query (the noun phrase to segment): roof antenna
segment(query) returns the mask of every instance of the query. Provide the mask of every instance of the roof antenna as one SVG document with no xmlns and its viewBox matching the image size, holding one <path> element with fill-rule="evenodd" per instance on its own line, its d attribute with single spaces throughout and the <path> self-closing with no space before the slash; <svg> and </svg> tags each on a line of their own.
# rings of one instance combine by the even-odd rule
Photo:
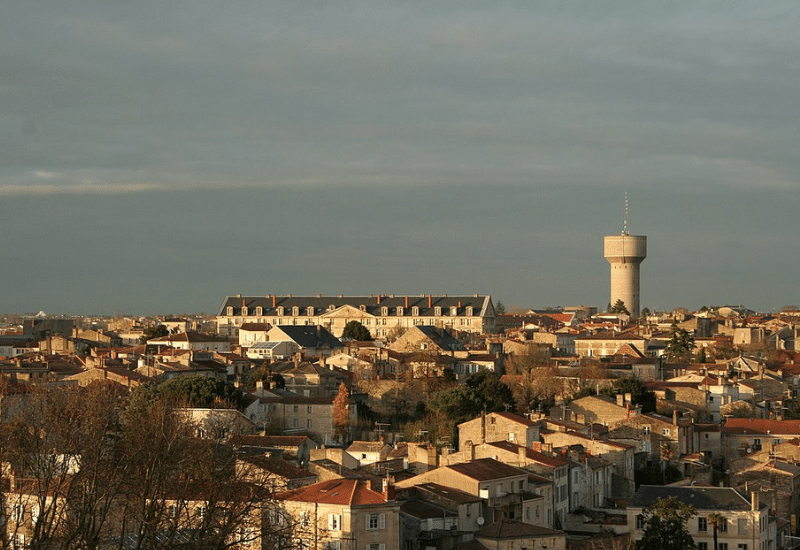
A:
<svg viewBox="0 0 800 550">
<path fill-rule="evenodd" d="M 628 211 L 629 209 L 628 194 L 629 193 L 625 192 L 625 208 L 623 226 L 623 235 L 628 235 Z"/>
</svg>

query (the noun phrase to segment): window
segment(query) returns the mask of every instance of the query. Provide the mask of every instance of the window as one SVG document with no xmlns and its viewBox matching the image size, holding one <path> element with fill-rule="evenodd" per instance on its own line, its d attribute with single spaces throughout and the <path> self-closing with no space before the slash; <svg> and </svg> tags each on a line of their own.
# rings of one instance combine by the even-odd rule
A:
<svg viewBox="0 0 800 550">
<path fill-rule="evenodd" d="M 638 514 L 635 519 L 636 529 L 644 529 L 644 517 L 642 514 Z"/>
<path fill-rule="evenodd" d="M 205 518 L 206 514 L 206 507 L 204 506 L 196 506 L 195 508 L 195 512 L 196 514 L 201 520 Z"/>
<path fill-rule="evenodd" d="M 329 514 L 328 521 L 328 530 L 338 531 L 342 529 L 342 516 L 339 514 Z"/>
<path fill-rule="evenodd" d="M 643 426 L 643 430 L 644 434 L 649 434 L 651 429 L 652 428 L 648 425 L 644 425 L 646 426 Z"/>
<path fill-rule="evenodd" d="M 294 405 L 293 407 L 293 411 L 294 413 L 298 413 L 299 411 L 299 407 L 298 405 Z"/>
<path fill-rule="evenodd" d="M 244 306 L 241 309 L 241 315 L 244 316 L 248 316 L 249 314 L 249 312 L 248 307 Z"/>
<path fill-rule="evenodd" d="M 301 517 L 301 525 L 302 527 L 306 527 L 309 525 L 309 521 L 308 512 L 303 511 Z"/>
<path fill-rule="evenodd" d="M 366 546 L 366 550 L 385 550 L 385 544 L 381 543 L 373 543 L 371 544 L 367 544 Z"/>
<path fill-rule="evenodd" d="M 419 316 L 419 307 L 417 306 L 413 306 L 412 309 L 412 316 Z"/>
<path fill-rule="evenodd" d="M 728 530 L 728 524 L 727 520 L 723 518 L 717 527 L 719 532 L 727 532 Z"/>
<path fill-rule="evenodd" d="M 169 517 L 173 518 L 177 517 L 177 506 L 173 504 L 174 505 L 169 505 L 168 509 L 168 513 Z"/>
<path fill-rule="evenodd" d="M 310 406 L 307 406 L 307 413 L 311 414 L 312 412 L 312 406 L 308 405 Z"/>
<path fill-rule="evenodd" d="M 718 550 L 728 550 L 728 543 L 718 543 Z"/>
<path fill-rule="evenodd" d="M 306 428 L 311 429 L 312 427 L 312 421 L 311 419 L 307 419 L 306 426 Z"/>
<path fill-rule="evenodd" d="M 442 311 L 440 306 L 436 306 L 434 309 L 434 316 L 439 317 L 442 315 Z"/>
<path fill-rule="evenodd" d="M 738 550 L 747 550 L 747 544 L 745 543 L 739 543 L 737 546 Z"/>
<path fill-rule="evenodd" d="M 15 522 L 19 523 L 23 522 L 24 518 L 24 508 L 22 504 L 17 503 L 12 506 L 12 517 Z"/>
<path fill-rule="evenodd" d="M 706 542 L 698 542 L 697 545 L 697 550 L 708 550 L 708 543 Z"/>
<path fill-rule="evenodd" d="M 698 517 L 698 531 L 702 532 L 706 532 L 708 530 L 707 519 L 706 517 Z"/>
<path fill-rule="evenodd" d="M 229 316 L 233 316 L 233 308 L 232 306 L 228 306 L 226 309 L 226 315 Z"/>
<path fill-rule="evenodd" d="M 384 306 L 381 309 L 381 316 L 385 317 L 388 316 L 388 307 Z"/>
<path fill-rule="evenodd" d="M 473 316 L 473 307 L 471 306 L 467 306 L 466 310 L 465 315 L 469 316 Z"/>
<path fill-rule="evenodd" d="M 366 517 L 366 530 L 374 530 L 385 529 L 385 514 L 368 514 Z"/>
<path fill-rule="evenodd" d="M 663 428 L 662 431 L 662 435 L 667 436 L 671 435 L 670 434 L 670 429 L 668 428 Z"/>
<path fill-rule="evenodd" d="M 263 314 L 263 308 L 262 306 L 258 306 L 255 308 L 255 312 L 256 316 L 262 316 Z"/>
<path fill-rule="evenodd" d="M 451 306 L 450 311 L 451 316 L 456 316 L 457 314 L 457 307 L 452 307 Z"/>
<path fill-rule="evenodd" d="M 737 526 L 738 535 L 739 534 L 746 534 L 747 532 L 747 520 L 745 519 L 738 519 Z"/>
<path fill-rule="evenodd" d="M 341 550 L 341 541 L 327 541 L 324 545 L 324 550 Z"/>
<path fill-rule="evenodd" d="M 396 314 L 398 317 L 402 317 L 404 313 L 404 311 L 403 307 L 397 307 L 396 310 Z"/>
<path fill-rule="evenodd" d="M 524 488 L 524 480 L 519 480 L 518 484 L 518 488 L 520 493 L 523 492 Z"/>
</svg>

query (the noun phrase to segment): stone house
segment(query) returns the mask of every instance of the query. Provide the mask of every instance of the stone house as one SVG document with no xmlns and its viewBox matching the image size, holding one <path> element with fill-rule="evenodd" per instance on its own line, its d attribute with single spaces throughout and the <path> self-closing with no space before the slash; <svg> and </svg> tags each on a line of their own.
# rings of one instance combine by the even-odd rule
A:
<svg viewBox="0 0 800 550">
<path fill-rule="evenodd" d="M 570 414 L 569 420 L 582 424 L 594 424 L 611 425 L 637 415 L 641 413 L 641 408 L 632 404 L 630 394 L 619 394 L 616 401 L 604 396 L 588 396 L 572 401 L 567 409 Z"/>
<path fill-rule="evenodd" d="M 238 336 L 239 327 L 246 323 L 267 323 L 271 325 L 321 326 L 340 337 L 348 321 L 357 321 L 369 329 L 373 338 L 383 339 L 395 332 L 410 329 L 416 326 L 431 326 L 479 334 L 495 332 L 495 310 L 490 296 L 476 294 L 468 296 L 427 295 L 409 296 L 382 295 L 372 296 L 279 296 L 275 295 L 259 296 L 229 296 L 225 298 L 216 318 L 219 332 L 230 337 Z"/>
<path fill-rule="evenodd" d="M 267 340 L 277 342 L 293 342 L 303 354 L 316 357 L 327 357 L 342 352 L 344 348 L 343 343 L 322 326 L 308 326 L 278 325 L 271 328 L 267 333 Z"/>
<path fill-rule="evenodd" d="M 355 458 L 360 466 L 363 466 L 386 460 L 392 448 L 391 446 L 382 441 L 354 441 L 351 445 L 347 447 L 346 452 Z"/>
<path fill-rule="evenodd" d="M 510 412 L 492 412 L 458 425 L 459 441 L 459 449 L 463 450 L 467 448 L 467 442 L 477 445 L 485 442 L 508 441 L 530 449 L 534 442 L 539 442 L 539 424 L 527 418 Z"/>
<path fill-rule="evenodd" d="M 543 441 L 551 446 L 554 450 L 559 447 L 569 447 L 578 446 L 584 452 L 606 460 L 612 465 L 613 469 L 609 482 L 610 490 L 606 497 L 622 497 L 632 495 L 634 491 L 634 462 L 635 446 L 603 439 L 598 439 L 572 432 L 554 432 L 546 431 L 541 434 Z"/>
<path fill-rule="evenodd" d="M 776 420 L 760 419 L 728 418 L 722 428 L 722 432 L 725 456 L 730 460 L 734 460 L 748 454 L 758 451 L 765 450 L 769 451 L 773 447 L 786 441 L 800 437 L 800 420 Z"/>
<path fill-rule="evenodd" d="M 800 466 L 780 460 L 771 460 L 764 463 L 757 463 L 745 469 L 737 469 L 731 476 L 731 485 L 745 492 L 756 491 L 760 494 L 760 501 L 769 506 L 770 514 L 788 520 L 800 514 Z"/>
<path fill-rule="evenodd" d="M 628 526 L 632 543 L 642 538 L 644 527 L 643 509 L 660 498 L 674 497 L 679 501 L 693 506 L 697 513 L 688 523 L 688 530 L 699 550 L 714 550 L 713 534 L 714 530 L 709 520 L 710 514 L 721 514 L 725 521 L 717 527 L 718 543 L 717 550 L 776 550 L 777 526 L 768 516 L 768 506 L 759 502 L 759 492 L 751 493 L 749 500 L 735 489 L 727 487 L 671 486 L 652 486 L 642 485 L 627 505 Z"/>
<path fill-rule="evenodd" d="M 293 537 L 295 541 L 302 540 L 305 548 L 313 550 L 399 550 L 400 508 L 392 493 L 392 488 L 387 486 L 383 492 L 373 491 L 362 481 L 354 479 L 333 479 L 275 495 L 273 509 L 268 512 L 270 523 L 290 524 L 295 527 Z"/>
<path fill-rule="evenodd" d="M 447 465 L 423 473 L 408 479 L 397 482 L 397 489 L 404 489 L 423 483 L 434 483 L 447 487 L 451 487 L 479 497 L 483 500 L 483 508 L 481 516 L 487 524 L 504 518 L 525 520 L 526 517 L 532 517 L 531 511 L 536 502 L 540 502 L 541 496 L 531 494 L 527 487 L 528 473 L 524 470 L 505 464 L 492 458 L 486 458 L 464 463 Z"/>
<path fill-rule="evenodd" d="M 561 531 L 533 525 L 513 520 L 501 520 L 484 527 L 475 533 L 475 540 L 480 543 L 486 548 L 491 548 L 495 550 L 566 550 L 566 534 Z"/>
</svg>

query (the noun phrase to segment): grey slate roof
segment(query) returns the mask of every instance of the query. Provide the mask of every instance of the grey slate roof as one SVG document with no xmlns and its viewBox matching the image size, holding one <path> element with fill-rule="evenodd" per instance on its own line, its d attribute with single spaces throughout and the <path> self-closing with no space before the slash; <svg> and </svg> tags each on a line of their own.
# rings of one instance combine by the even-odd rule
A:
<svg viewBox="0 0 800 550">
<path fill-rule="evenodd" d="M 323 327 L 311 325 L 280 325 L 276 327 L 302 348 L 344 348 L 342 342 Z"/>
<path fill-rule="evenodd" d="M 275 296 L 275 309 L 272 305 L 272 296 L 229 296 L 225 298 L 217 315 L 226 315 L 226 307 L 233 307 L 233 315 L 241 315 L 242 306 L 247 307 L 251 315 L 256 307 L 262 307 L 262 316 L 277 316 L 277 308 L 282 307 L 290 312 L 292 307 L 299 307 L 301 315 L 306 316 L 307 308 L 314 307 L 314 315 L 319 315 L 329 310 L 332 305 L 335 310 L 346 305 L 358 308 L 363 305 L 366 313 L 375 316 L 380 316 L 382 307 L 388 307 L 388 316 L 396 316 L 398 307 L 404 308 L 403 316 L 411 316 L 413 307 L 419 307 L 419 316 L 434 316 L 434 307 L 442 307 L 442 315 L 449 316 L 451 307 L 460 307 L 457 314 L 463 316 L 466 307 L 472 307 L 474 316 L 494 314 L 494 310 L 488 311 L 491 297 L 487 295 L 453 296 L 430 296 L 430 308 L 428 295 L 416 296 L 379 296 Z M 406 298 L 409 304 L 406 308 Z"/>
<path fill-rule="evenodd" d="M 645 507 L 661 498 L 676 497 L 680 502 L 692 505 L 698 510 L 719 510 L 742 511 L 750 510 L 750 501 L 735 489 L 730 487 L 667 486 L 658 486 L 642 485 L 629 502 L 629 507 Z M 761 508 L 766 508 L 766 504 L 761 503 Z"/>
</svg>

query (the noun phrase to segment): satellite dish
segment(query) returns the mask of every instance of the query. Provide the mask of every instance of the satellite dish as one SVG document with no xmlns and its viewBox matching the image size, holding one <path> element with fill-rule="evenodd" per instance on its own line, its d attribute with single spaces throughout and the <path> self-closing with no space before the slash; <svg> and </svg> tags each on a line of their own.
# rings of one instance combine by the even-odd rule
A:
<svg viewBox="0 0 800 550">
<path fill-rule="evenodd" d="M 477 520 L 478 525 L 483 525 L 485 521 L 483 517 L 478 517 Z"/>
</svg>

